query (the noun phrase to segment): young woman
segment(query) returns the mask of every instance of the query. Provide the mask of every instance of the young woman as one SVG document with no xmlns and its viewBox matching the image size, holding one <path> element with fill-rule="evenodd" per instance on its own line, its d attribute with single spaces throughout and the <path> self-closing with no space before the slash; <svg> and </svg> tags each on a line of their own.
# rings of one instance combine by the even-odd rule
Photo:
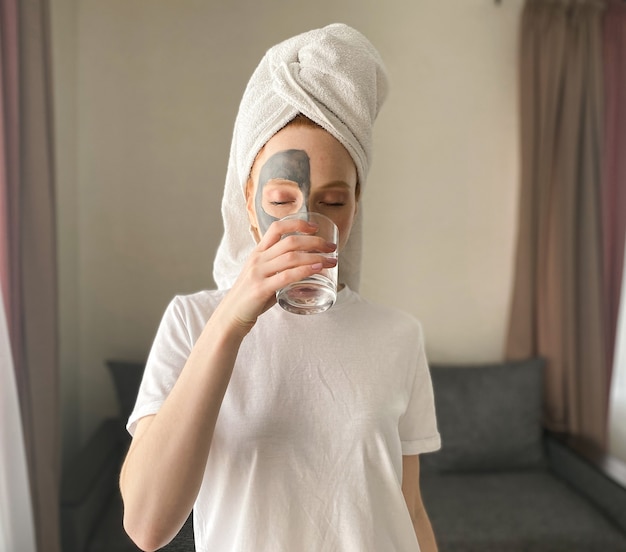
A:
<svg viewBox="0 0 626 552">
<path fill-rule="evenodd" d="M 196 551 L 217 551 L 406 552 L 437 550 L 419 490 L 419 454 L 437 449 L 440 443 L 420 326 L 412 316 L 367 302 L 357 294 L 360 261 L 360 193 L 365 183 L 371 154 L 371 127 L 387 91 L 384 70 L 377 52 L 360 33 L 344 25 L 333 25 L 289 39 L 268 51 L 248 85 L 236 121 L 223 205 L 225 234 L 217 254 L 214 273 L 219 289 L 175 298 L 166 311 L 151 351 L 137 402 L 128 424 L 133 440 L 121 474 L 125 529 L 142 550 L 155 550 L 173 539 L 193 508 Z M 275 292 L 283 286 L 321 271 L 335 262 L 323 254 L 339 249 L 339 290 L 337 303 L 325 313 L 308 316 L 293 315 L 276 306 Z M 279 220 L 298 210 L 321 212 L 339 227 L 339 244 L 331 244 L 316 235 L 316 227 L 301 220 Z"/>
</svg>

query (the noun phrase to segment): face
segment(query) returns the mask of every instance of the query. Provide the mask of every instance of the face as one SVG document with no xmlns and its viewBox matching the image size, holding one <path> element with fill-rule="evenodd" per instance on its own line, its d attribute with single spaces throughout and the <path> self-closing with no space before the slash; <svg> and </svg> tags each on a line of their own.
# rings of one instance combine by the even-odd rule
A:
<svg viewBox="0 0 626 552">
<path fill-rule="evenodd" d="M 247 210 L 257 241 L 267 230 L 272 222 L 288 215 L 301 212 L 318 212 L 328 217 L 339 227 L 339 251 L 347 242 L 357 209 L 357 174 L 354 162 L 344 147 L 330 134 L 321 128 L 299 125 L 292 125 L 284 128 L 270 139 L 255 160 L 251 172 L 251 178 L 247 191 Z"/>
</svg>

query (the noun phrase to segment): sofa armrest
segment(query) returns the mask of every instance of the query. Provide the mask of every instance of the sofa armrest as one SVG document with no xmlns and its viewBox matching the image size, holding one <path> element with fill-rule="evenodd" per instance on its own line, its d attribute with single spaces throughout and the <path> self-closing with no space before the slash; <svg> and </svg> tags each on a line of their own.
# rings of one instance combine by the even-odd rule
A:
<svg viewBox="0 0 626 552">
<path fill-rule="evenodd" d="M 118 419 L 111 418 L 103 421 L 86 444 L 70 462 L 63 473 L 61 489 L 61 524 L 62 548 L 64 552 L 82 552 L 98 522 L 104 508 L 118 484 L 117 480 L 125 445 L 123 423 Z"/>
<path fill-rule="evenodd" d="M 614 457 L 602 452 L 596 447 L 580 438 L 548 432 L 545 437 L 546 449 L 550 467 L 554 473 L 583 495 L 591 502 L 622 530 L 626 535 L 626 464 Z"/>
</svg>

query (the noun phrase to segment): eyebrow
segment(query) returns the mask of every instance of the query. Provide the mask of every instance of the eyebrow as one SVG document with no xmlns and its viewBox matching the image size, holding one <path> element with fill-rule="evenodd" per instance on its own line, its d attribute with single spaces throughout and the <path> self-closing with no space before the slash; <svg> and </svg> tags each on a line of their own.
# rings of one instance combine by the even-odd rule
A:
<svg viewBox="0 0 626 552">
<path fill-rule="evenodd" d="M 278 188 L 284 186 L 295 187 L 299 188 L 298 183 L 287 178 L 277 177 L 268 180 L 264 185 L 264 189 Z M 330 189 L 343 189 L 349 191 L 351 190 L 351 186 L 345 181 L 337 180 L 339 181 L 331 181 L 320 186 L 317 191 L 324 191 Z"/>
<path fill-rule="evenodd" d="M 349 190 L 351 189 L 351 186 L 347 183 L 343 181 L 332 181 L 327 183 L 320 186 L 319 189 L 323 190 L 331 188 L 343 188 Z"/>
<path fill-rule="evenodd" d="M 275 187 L 287 186 L 300 188 L 297 182 L 287 178 L 277 177 L 276 178 L 272 178 L 267 181 L 264 186 L 264 189 Z"/>
</svg>

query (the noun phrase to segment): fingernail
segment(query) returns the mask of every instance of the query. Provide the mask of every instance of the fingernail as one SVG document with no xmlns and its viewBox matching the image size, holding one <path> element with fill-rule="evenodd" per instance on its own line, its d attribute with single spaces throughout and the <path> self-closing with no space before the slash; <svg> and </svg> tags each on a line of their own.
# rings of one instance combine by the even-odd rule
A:
<svg viewBox="0 0 626 552">
<path fill-rule="evenodd" d="M 330 242 L 326 242 L 327 247 L 332 251 L 336 250 L 337 246 L 337 244 Z"/>
<path fill-rule="evenodd" d="M 319 270 L 323 268 L 323 264 L 321 263 L 316 263 L 310 266 L 314 270 Z"/>
</svg>

